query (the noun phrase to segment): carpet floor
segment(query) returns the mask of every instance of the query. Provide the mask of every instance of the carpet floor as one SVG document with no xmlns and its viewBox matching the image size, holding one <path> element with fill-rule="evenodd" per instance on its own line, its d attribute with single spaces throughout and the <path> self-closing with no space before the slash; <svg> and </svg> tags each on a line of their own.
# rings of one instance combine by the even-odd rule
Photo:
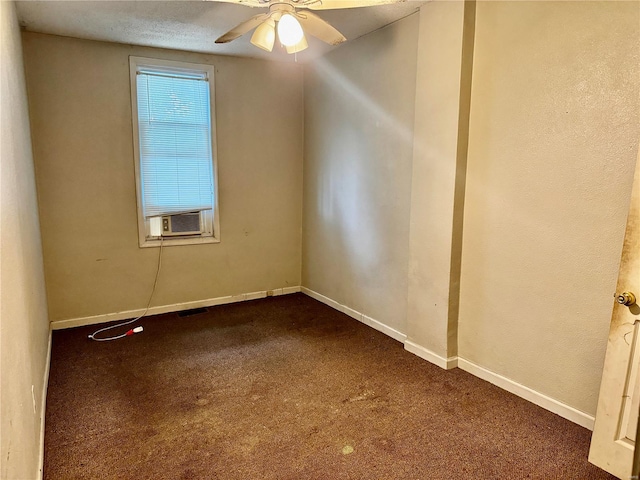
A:
<svg viewBox="0 0 640 480">
<path fill-rule="evenodd" d="M 405 351 L 400 343 L 302 294 L 297 294 L 211 308 L 194 316 L 161 315 L 142 320 L 144 332 L 119 341 L 96 343 L 86 338 L 96 327 L 85 327 L 54 332 L 46 414 L 44 479 L 51 479 L 423 479 L 610 479 L 614 478 L 586 462 L 591 432 L 456 368 L 447 372 Z"/>
</svg>

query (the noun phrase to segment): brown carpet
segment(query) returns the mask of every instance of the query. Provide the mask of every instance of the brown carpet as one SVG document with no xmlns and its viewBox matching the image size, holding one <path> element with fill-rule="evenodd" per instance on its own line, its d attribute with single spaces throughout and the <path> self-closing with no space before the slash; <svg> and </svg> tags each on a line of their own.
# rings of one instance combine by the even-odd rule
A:
<svg viewBox="0 0 640 480">
<path fill-rule="evenodd" d="M 607 479 L 614 478 L 586 462 L 591 432 L 458 369 L 445 371 L 403 350 L 400 343 L 302 294 L 298 294 L 212 308 L 207 313 L 181 318 L 172 313 L 143 320 L 144 333 L 113 342 L 98 343 L 87 340 L 94 326 L 54 332 L 46 417 L 45 479 L 562 479 Z"/>
</svg>

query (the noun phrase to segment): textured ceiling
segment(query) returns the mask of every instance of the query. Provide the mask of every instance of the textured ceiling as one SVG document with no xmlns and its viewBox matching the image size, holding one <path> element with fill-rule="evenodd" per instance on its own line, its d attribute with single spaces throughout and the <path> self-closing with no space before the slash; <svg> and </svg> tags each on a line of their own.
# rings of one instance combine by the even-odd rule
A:
<svg viewBox="0 0 640 480">
<path fill-rule="evenodd" d="M 309 38 L 309 49 L 298 54 L 296 59 L 276 46 L 271 53 L 263 51 L 249 43 L 251 32 L 228 44 L 215 44 L 215 39 L 238 24 L 259 13 L 266 12 L 265 9 L 212 1 L 175 0 L 171 1 L 33 1 L 16 1 L 20 25 L 28 31 L 105 41 L 225 55 L 241 56 L 274 60 L 303 62 L 320 56 L 334 48 L 314 38 Z M 396 4 L 359 8 L 315 11 L 317 15 L 329 22 L 351 40 L 371 32 L 413 13 L 425 2 L 421 1 L 406 0 Z"/>
</svg>

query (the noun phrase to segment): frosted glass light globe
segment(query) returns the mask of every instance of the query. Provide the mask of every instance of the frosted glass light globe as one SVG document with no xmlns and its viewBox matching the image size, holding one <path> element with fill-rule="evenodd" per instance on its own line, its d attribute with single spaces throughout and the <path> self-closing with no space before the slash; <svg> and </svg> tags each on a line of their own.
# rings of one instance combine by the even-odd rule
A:
<svg viewBox="0 0 640 480">
<path fill-rule="evenodd" d="M 273 48 L 275 41 L 275 21 L 269 19 L 257 27 L 251 39 L 251 43 L 256 46 L 264 50 L 271 52 Z"/>
<path fill-rule="evenodd" d="M 302 28 L 296 18 L 289 14 L 284 14 L 279 21 L 277 29 L 279 39 L 282 44 L 286 46 L 293 46 L 299 43 L 303 37 L 304 34 Z"/>
</svg>

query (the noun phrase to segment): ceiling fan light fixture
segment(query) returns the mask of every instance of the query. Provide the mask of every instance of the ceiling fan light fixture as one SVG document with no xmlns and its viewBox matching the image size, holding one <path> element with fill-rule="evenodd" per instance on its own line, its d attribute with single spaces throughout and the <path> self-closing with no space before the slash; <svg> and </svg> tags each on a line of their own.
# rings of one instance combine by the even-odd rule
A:
<svg viewBox="0 0 640 480">
<path fill-rule="evenodd" d="M 288 54 L 292 54 L 300 52 L 308 48 L 308 44 L 305 36 L 303 35 L 302 39 L 296 45 L 290 46 L 285 46 L 285 48 Z"/>
<path fill-rule="evenodd" d="M 293 47 L 300 43 L 304 37 L 304 33 L 297 19 L 292 14 L 283 14 L 278 23 L 277 30 L 279 41 L 286 47 Z"/>
<path fill-rule="evenodd" d="M 273 48 L 275 41 L 275 23 L 272 19 L 268 19 L 257 27 L 253 34 L 251 38 L 251 43 L 256 46 L 266 51 L 271 52 Z"/>
</svg>

